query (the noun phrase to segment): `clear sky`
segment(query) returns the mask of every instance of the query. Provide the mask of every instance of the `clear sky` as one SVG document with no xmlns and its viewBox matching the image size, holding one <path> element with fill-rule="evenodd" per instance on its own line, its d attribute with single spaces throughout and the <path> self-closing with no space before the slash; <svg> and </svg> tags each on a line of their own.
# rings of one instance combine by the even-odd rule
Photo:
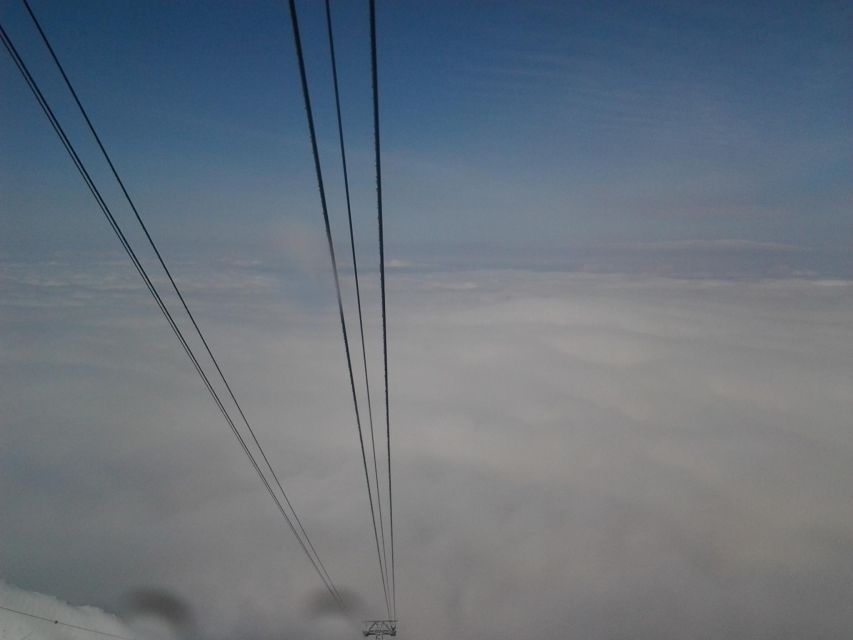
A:
<svg viewBox="0 0 853 640">
<path fill-rule="evenodd" d="M 853 234 L 851 210 L 851 11 L 844 2 L 610 3 L 408 1 L 379 3 L 379 51 L 389 250 L 400 258 L 416 249 L 451 254 L 475 247 L 532 254 L 605 246 L 694 242 L 790 245 L 811 251 L 850 250 Z M 281 2 L 36 2 L 32 3 L 158 239 L 177 252 L 225 246 L 239 252 L 278 250 L 270 240 L 293 232 L 320 233 L 320 218 L 286 7 Z M 108 237 L 83 186 L 13 66 L 3 54 L 0 105 L 3 249 L 36 252 L 72 246 L 108 247 Z M 334 7 L 359 241 L 367 252 L 375 244 L 366 10 L 360 2 L 337 2 Z M 299 3 L 336 236 L 345 232 L 322 2 Z M 4 24 L 83 149 L 92 148 L 19 2 L 3 0 L 0 10 Z M 96 171 L 102 168 L 95 153 L 86 153 Z"/>
</svg>

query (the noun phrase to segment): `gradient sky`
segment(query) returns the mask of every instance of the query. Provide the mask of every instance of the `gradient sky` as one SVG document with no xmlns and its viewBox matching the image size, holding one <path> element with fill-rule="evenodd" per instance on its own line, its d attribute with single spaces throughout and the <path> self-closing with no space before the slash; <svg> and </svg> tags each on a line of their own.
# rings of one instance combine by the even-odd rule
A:
<svg viewBox="0 0 853 640">
<path fill-rule="evenodd" d="M 386 2 L 379 7 L 379 44 L 389 246 L 398 256 L 418 248 L 452 253 L 473 246 L 535 254 L 545 250 L 644 243 L 740 241 L 789 245 L 814 251 L 851 249 L 851 217 L 851 12 L 844 2 L 612 3 Z M 298 227 L 320 232 L 319 209 L 286 9 L 280 2 L 36 2 L 32 3 L 157 237 L 176 253 L 223 245 L 239 252 L 278 250 L 269 240 Z M 90 198 L 9 59 L 0 64 L 0 118 L 3 249 L 32 251 L 109 246 L 105 225 L 98 221 Z M 334 7 L 360 246 L 369 251 L 375 243 L 366 10 L 361 3 L 341 2 Z M 335 230 L 340 239 L 345 232 L 322 2 L 299 4 Z M 3 0 L 0 13 L 6 26 L 83 150 L 93 151 L 19 2 Z M 95 153 L 87 153 L 96 172 L 103 168 Z"/>
</svg>

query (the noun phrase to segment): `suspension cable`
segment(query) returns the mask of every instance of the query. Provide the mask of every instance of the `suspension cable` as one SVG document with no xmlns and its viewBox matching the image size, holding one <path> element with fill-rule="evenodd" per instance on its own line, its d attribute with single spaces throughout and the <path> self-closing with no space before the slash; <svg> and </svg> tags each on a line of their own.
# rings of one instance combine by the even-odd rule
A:
<svg viewBox="0 0 853 640">
<path fill-rule="evenodd" d="M 393 506 L 390 427 L 388 358 L 387 334 L 386 291 L 382 186 L 381 168 L 378 83 L 376 33 L 375 0 L 369 0 L 371 67 L 373 106 L 373 118 L 377 203 L 377 212 L 379 237 L 382 331 L 385 395 L 385 405 L 387 456 L 389 517 L 391 560 L 392 615 L 396 618 L 396 581 Z"/>
<path fill-rule="evenodd" d="M 336 259 L 329 218 L 315 129 L 298 21 L 295 0 L 289 0 L 289 7 L 302 90 L 316 175 L 320 194 L 321 206 L 334 281 L 352 395 L 369 501 L 374 535 L 382 584 L 389 616 L 391 610 L 379 542 L 379 537 L 367 463 L 352 365 Z"/>
<path fill-rule="evenodd" d="M 205 386 L 239 443 L 291 531 L 297 539 L 302 549 L 342 612 L 347 613 L 346 607 L 338 590 L 328 576 L 321 569 L 317 558 L 312 555 L 275 493 L 210 381 L 147 272 L 130 244 L 65 132 L 30 72 L 2 25 L 0 23 L 0 38 L 25 80 L 104 215 L 159 308 Z"/>
<path fill-rule="evenodd" d="M 292 514 L 296 524 L 326 577 L 330 578 L 328 572 L 320 559 L 302 522 L 294 508 L 275 470 L 272 466 L 231 386 L 200 327 L 197 322 L 163 257 L 140 214 L 102 141 L 43 28 L 27 0 L 22 1 L 52 58 L 108 165 L 135 217 L 144 233 L 180 302 L 204 347 L 227 391 L 252 438 Z"/>
<path fill-rule="evenodd" d="M 359 325 L 369 422 L 374 476 L 382 552 L 384 563 L 384 571 L 387 575 L 388 562 L 386 548 L 384 520 L 378 469 L 374 426 L 365 341 L 363 315 L 354 236 L 350 194 L 339 89 L 330 4 L 330 0 L 325 0 L 326 19 L 328 31 L 337 120 L 347 212 L 358 314 Z"/>
</svg>

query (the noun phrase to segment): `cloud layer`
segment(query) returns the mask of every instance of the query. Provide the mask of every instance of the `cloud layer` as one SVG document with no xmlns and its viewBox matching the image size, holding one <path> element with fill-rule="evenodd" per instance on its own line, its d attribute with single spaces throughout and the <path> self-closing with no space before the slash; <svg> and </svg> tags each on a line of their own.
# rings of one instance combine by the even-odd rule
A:
<svg viewBox="0 0 853 640">
<path fill-rule="evenodd" d="M 401 636 L 412 638 L 582 637 L 587 638 L 843 638 L 853 623 L 847 596 L 853 584 L 853 512 L 849 498 L 853 482 L 853 322 L 853 285 L 845 281 L 787 280 L 722 281 L 504 270 L 443 272 L 396 270 L 389 294 L 398 590 Z M 5 579 L 20 587 L 118 611 L 126 595 L 150 586 L 165 589 L 189 602 L 203 637 L 353 637 L 342 621 L 312 618 L 311 603 L 318 583 L 153 307 L 124 267 L 105 282 L 103 268 L 69 269 L 66 265 L 4 266 L 0 360 L 5 439 L 0 455 L 0 495 L 5 513 L 0 561 Z M 332 307 L 292 275 L 243 265 L 182 273 L 198 313 L 334 579 L 365 599 L 365 616 L 379 615 L 381 598 L 340 339 Z M 373 382 L 381 381 L 376 324 L 368 325 Z M 375 310 L 376 290 L 366 286 L 366 300 Z"/>
<path fill-rule="evenodd" d="M 74 627 L 81 627 L 119 636 L 130 637 L 133 632 L 115 616 L 91 606 L 76 607 L 49 595 L 25 591 L 0 581 L 0 604 L 6 609 L 0 610 L 0 637 L 11 640 L 19 640 L 25 638 L 51 638 L 57 640 L 74 640 L 85 637 L 90 638 L 94 635 Z M 24 615 L 7 609 L 26 612 L 32 615 Z M 93 636 L 104 638 L 109 636 Z"/>
</svg>

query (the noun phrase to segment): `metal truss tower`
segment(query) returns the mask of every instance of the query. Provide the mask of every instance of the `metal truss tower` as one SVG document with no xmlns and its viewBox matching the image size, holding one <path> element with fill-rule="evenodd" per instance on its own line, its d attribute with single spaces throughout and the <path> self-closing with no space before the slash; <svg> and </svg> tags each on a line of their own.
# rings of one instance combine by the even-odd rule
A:
<svg viewBox="0 0 853 640">
<path fill-rule="evenodd" d="M 376 637 L 382 640 L 386 637 L 396 636 L 397 632 L 397 620 L 370 620 L 364 622 L 364 627 L 362 631 L 363 635 Z"/>
</svg>

